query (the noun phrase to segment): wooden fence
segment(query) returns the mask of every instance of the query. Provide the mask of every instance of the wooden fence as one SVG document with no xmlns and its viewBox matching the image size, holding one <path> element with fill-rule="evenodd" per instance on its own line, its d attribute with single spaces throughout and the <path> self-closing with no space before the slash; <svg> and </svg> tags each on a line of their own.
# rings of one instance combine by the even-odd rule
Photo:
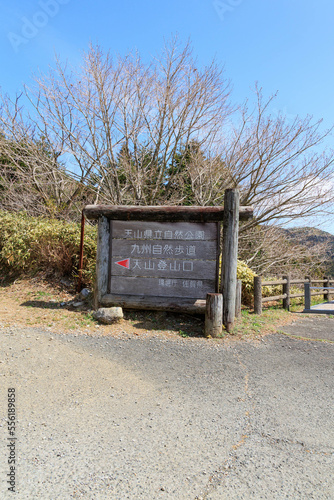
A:
<svg viewBox="0 0 334 500">
<path fill-rule="evenodd" d="M 323 295 L 324 301 L 330 301 L 330 293 L 329 289 L 334 282 L 333 278 L 325 277 L 322 279 L 312 279 L 308 276 L 303 279 L 292 279 L 288 276 L 283 276 L 281 280 L 267 281 L 262 281 L 262 277 L 256 276 L 254 279 L 254 314 L 262 314 L 262 307 L 263 303 L 273 301 L 283 300 L 283 308 L 290 311 L 290 299 L 295 298 L 304 297 L 304 283 L 311 285 L 319 285 L 319 290 L 310 292 L 311 296 Z M 277 286 L 282 285 L 282 294 L 274 296 L 266 297 L 262 297 L 262 286 Z M 298 287 L 298 286 L 303 289 L 300 293 L 291 293 L 291 286 Z"/>
</svg>

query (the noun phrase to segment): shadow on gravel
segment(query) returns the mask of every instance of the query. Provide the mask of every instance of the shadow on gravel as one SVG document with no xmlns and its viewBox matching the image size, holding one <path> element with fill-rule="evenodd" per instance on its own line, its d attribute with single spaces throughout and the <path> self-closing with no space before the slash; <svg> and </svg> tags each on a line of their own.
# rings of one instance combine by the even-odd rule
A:
<svg viewBox="0 0 334 500">
<path fill-rule="evenodd" d="M 20 306 L 46 309 L 60 309 L 67 308 L 62 306 L 60 302 L 51 302 L 35 300 L 30 300 L 32 301 L 27 301 L 21 304 L 20 305 Z"/>
<path fill-rule="evenodd" d="M 204 337 L 204 317 L 200 316 L 180 314 L 178 313 L 147 311 L 128 311 L 124 311 L 125 319 L 131 321 L 134 327 L 141 328 L 147 330 L 152 330 L 171 331 L 183 337 Z"/>
<path fill-rule="evenodd" d="M 124 310 L 124 319 L 132 324 L 133 327 L 151 331 L 169 331 L 183 337 L 204 337 L 204 316 L 187 315 L 178 313 L 172 313 L 152 311 L 142 311 Z M 81 313 L 92 309 L 87 305 L 76 308 L 71 305 L 57 301 L 33 300 L 29 300 L 20 304 L 21 307 L 57 310 L 68 310 L 75 313 Z"/>
</svg>

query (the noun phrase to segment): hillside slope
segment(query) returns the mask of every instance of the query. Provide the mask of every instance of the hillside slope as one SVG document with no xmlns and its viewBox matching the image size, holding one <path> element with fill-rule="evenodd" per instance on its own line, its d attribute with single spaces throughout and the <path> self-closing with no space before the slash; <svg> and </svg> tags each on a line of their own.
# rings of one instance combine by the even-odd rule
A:
<svg viewBox="0 0 334 500">
<path fill-rule="evenodd" d="M 284 232 L 288 239 L 292 240 L 295 243 L 311 248 L 321 245 L 324 247 L 323 251 L 325 255 L 328 262 L 327 267 L 326 265 L 328 274 L 334 276 L 334 235 L 322 230 L 316 228 L 310 227 L 304 227 L 302 228 L 294 228 L 284 229 Z"/>
</svg>

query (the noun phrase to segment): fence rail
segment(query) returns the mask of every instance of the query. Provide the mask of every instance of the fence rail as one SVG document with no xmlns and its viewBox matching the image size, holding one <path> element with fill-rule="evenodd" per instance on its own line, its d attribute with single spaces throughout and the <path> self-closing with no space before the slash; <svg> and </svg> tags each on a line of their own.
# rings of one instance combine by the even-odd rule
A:
<svg viewBox="0 0 334 500">
<path fill-rule="evenodd" d="M 310 296 L 323 295 L 324 301 L 330 301 L 330 290 L 334 288 L 330 285 L 334 283 L 334 279 L 325 276 L 323 279 L 312 279 L 308 276 L 303 279 L 292 279 L 288 276 L 283 276 L 282 279 L 263 281 L 261 276 L 256 276 L 254 279 L 254 310 L 255 314 L 262 314 L 262 304 L 267 302 L 274 301 L 283 300 L 283 308 L 290 311 L 290 299 L 303 297 L 305 296 L 304 289 L 305 284 L 307 284 L 313 289 L 317 289 L 318 291 L 309 292 Z M 274 296 L 266 297 L 262 296 L 262 286 L 282 286 L 282 294 Z M 291 286 L 299 285 L 304 290 L 300 293 L 291 293 Z M 310 286 L 318 283 L 324 286 Z"/>
</svg>

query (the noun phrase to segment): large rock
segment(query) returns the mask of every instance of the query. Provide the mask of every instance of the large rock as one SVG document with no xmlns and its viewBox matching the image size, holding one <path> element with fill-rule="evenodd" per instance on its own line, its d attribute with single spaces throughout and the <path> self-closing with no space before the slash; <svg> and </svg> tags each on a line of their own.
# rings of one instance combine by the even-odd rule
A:
<svg viewBox="0 0 334 500">
<path fill-rule="evenodd" d="M 106 324 L 111 324 L 121 320 L 123 317 L 123 311 L 121 307 L 112 307 L 108 308 L 100 308 L 96 311 L 93 313 L 93 317 L 101 323 Z"/>
</svg>

